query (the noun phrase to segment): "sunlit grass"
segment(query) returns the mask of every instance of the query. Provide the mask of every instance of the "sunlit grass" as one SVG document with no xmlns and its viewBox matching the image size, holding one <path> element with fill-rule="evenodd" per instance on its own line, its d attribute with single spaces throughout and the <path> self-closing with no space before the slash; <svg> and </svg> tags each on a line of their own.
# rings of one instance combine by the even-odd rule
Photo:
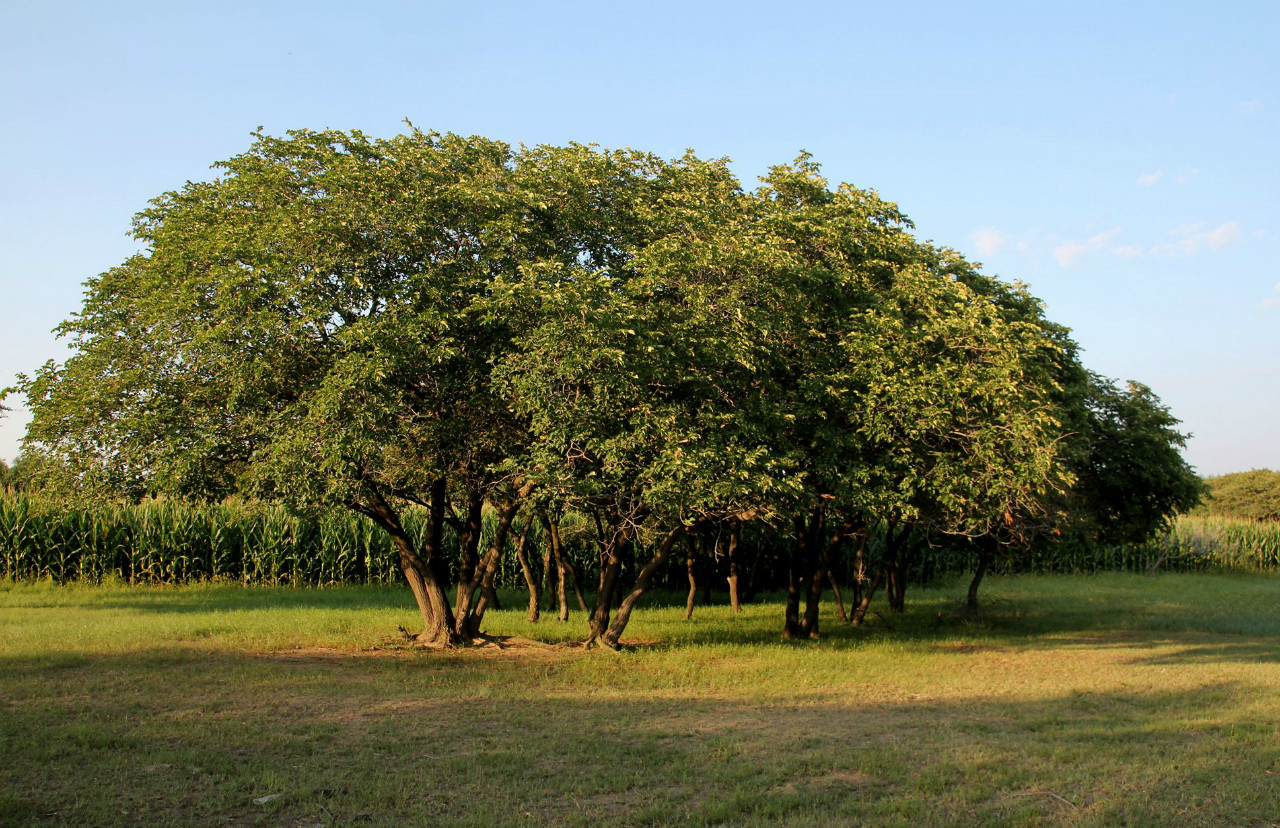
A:
<svg viewBox="0 0 1280 828">
<path fill-rule="evenodd" d="M 1271 576 L 1109 576 L 998 578 L 984 586 L 982 611 L 962 612 L 963 583 L 908 593 L 908 613 L 873 616 L 863 628 L 840 626 L 827 606 L 819 642 L 782 642 L 780 603 L 757 603 L 737 617 L 722 605 L 697 606 L 693 622 L 684 621 L 683 595 L 659 595 L 634 615 L 620 654 L 530 644 L 447 653 L 407 649 L 395 631 L 418 623 L 408 592 L 400 588 L 267 589 L 218 584 L 163 587 L 0 585 L 0 822 L 328 824 L 332 822 L 417 823 L 882 823 L 1267 824 L 1280 818 L 1280 579 Z M 488 633 L 556 644 L 582 638 L 586 620 L 526 622 L 523 595 L 508 593 L 505 609 L 486 615 Z"/>
</svg>

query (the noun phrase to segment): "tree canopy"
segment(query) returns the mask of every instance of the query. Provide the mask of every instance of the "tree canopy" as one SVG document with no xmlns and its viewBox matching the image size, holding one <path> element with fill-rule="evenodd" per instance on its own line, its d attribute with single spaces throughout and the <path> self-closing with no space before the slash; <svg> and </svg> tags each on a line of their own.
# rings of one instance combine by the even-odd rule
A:
<svg viewBox="0 0 1280 828">
<path fill-rule="evenodd" d="M 1267 469 L 1255 469 L 1250 471 L 1207 478 L 1204 483 L 1208 492 L 1203 507 L 1206 514 L 1260 521 L 1280 521 L 1280 472 Z"/>
<path fill-rule="evenodd" d="M 513 148 L 497 140 L 415 131 L 386 140 L 335 130 L 257 136 L 248 151 L 218 165 L 219 177 L 158 196 L 133 222 L 143 252 L 88 282 L 83 310 L 58 329 L 73 340 L 75 355 L 21 381 L 35 416 L 25 443 L 46 483 L 90 493 L 168 492 L 214 499 L 237 493 L 282 501 L 298 509 L 350 508 L 391 533 L 423 617 L 425 642 L 455 642 L 478 630 L 487 557 L 480 552 L 480 509 L 488 502 L 501 516 L 497 548 L 522 508 L 550 517 L 572 508 L 594 517 L 601 572 L 590 638 L 615 646 L 629 609 L 681 534 L 752 521 L 795 533 L 787 634 L 817 635 L 816 605 L 832 555 L 846 542 L 862 543 L 879 526 L 1009 542 L 1011 526 L 1034 519 L 1046 524 L 1074 486 L 1090 492 L 1077 507 L 1108 537 L 1137 539 L 1194 499 L 1175 421 L 1143 385 L 1124 391 L 1084 373 L 1068 335 L 1023 287 L 986 276 L 957 253 L 916 240 L 905 214 L 871 190 L 829 185 L 808 155 L 772 169 L 755 190 L 744 189 L 723 161 L 584 146 Z M 653 551 L 616 620 L 610 620 L 621 562 L 641 545 Z M 430 531 L 415 540 L 404 530 L 401 513 L 408 506 L 426 509 Z M 445 562 L 439 539 L 446 524 L 462 539 L 459 561 Z"/>
</svg>

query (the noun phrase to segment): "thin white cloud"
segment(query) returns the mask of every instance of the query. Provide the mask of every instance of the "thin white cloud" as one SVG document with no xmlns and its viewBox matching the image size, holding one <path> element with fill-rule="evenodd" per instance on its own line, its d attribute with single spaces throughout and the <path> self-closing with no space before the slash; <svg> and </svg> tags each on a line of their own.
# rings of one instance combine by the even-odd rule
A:
<svg viewBox="0 0 1280 828">
<path fill-rule="evenodd" d="M 1122 245 L 1112 251 L 1121 258 L 1128 259 L 1133 259 L 1141 257 L 1145 251 L 1141 246 L 1135 245 Z"/>
<path fill-rule="evenodd" d="M 1261 306 L 1269 308 L 1276 307 L 1280 307 L 1280 281 L 1274 287 L 1270 296 L 1261 301 Z"/>
<path fill-rule="evenodd" d="M 1180 186 L 1184 186 L 1200 174 L 1200 170 L 1196 168 L 1189 171 L 1179 174 L 1176 179 L 1176 183 Z"/>
<path fill-rule="evenodd" d="M 1237 109 L 1238 114 L 1249 115 L 1263 110 L 1263 103 L 1257 99 L 1252 99 L 1242 102 Z"/>
<path fill-rule="evenodd" d="M 1175 239 L 1170 243 L 1153 247 L 1150 252 L 1154 255 L 1181 257 L 1194 255 L 1206 249 L 1221 250 L 1238 244 L 1242 236 L 1239 222 L 1226 222 L 1214 228 L 1205 223 L 1183 225 L 1170 231 L 1169 235 Z"/>
<path fill-rule="evenodd" d="M 996 254 L 1007 245 L 1007 237 L 997 229 L 991 228 L 983 228 L 973 233 L 971 237 L 977 251 L 981 256 L 990 256 Z"/>
<path fill-rule="evenodd" d="M 1077 267 L 1083 254 L 1103 249 L 1120 232 L 1117 228 L 1094 235 L 1084 242 L 1080 242 L 1073 240 L 1065 242 L 1054 248 L 1052 255 L 1059 265 L 1065 268 Z"/>
<path fill-rule="evenodd" d="M 1090 238 L 1087 243 L 1088 250 L 1097 250 L 1102 248 L 1120 233 L 1118 229 L 1113 229 L 1096 235 Z"/>
<path fill-rule="evenodd" d="M 1076 242 L 1066 242 L 1054 248 L 1053 252 L 1053 256 L 1060 266 L 1064 268 L 1071 268 L 1077 266 L 1080 256 L 1087 252 L 1087 248 L 1083 245 Z"/>
<path fill-rule="evenodd" d="M 1239 224 L 1235 222 L 1230 222 L 1222 225 L 1207 234 L 1206 240 L 1210 248 L 1217 250 L 1232 246 L 1239 242 L 1241 235 Z"/>
<path fill-rule="evenodd" d="M 1149 187 L 1155 184 L 1163 175 L 1163 170 L 1158 170 L 1153 172 L 1140 175 L 1136 182 L 1142 187 Z"/>
</svg>

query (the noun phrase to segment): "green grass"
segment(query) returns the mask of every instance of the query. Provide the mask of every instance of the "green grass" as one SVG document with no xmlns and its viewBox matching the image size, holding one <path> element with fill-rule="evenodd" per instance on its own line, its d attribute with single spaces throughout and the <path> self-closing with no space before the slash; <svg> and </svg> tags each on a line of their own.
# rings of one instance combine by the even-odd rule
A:
<svg viewBox="0 0 1280 828">
<path fill-rule="evenodd" d="M 393 638 L 397 624 L 413 628 L 416 615 L 403 587 L 278 589 L 211 584 L 172 587 L 0 584 L 0 823 L 525 824 L 671 823 L 912 824 L 1271 824 L 1280 821 L 1280 577 L 1179 575 L 997 578 L 984 585 L 984 609 L 972 615 L 959 610 L 963 584 L 909 593 L 907 614 L 876 616 L 859 630 L 841 626 L 827 612 L 820 642 L 781 642 L 779 603 L 753 605 L 736 618 L 723 606 L 697 607 L 694 622 L 683 621 L 683 596 L 659 597 L 634 615 L 622 654 L 528 645 L 442 653 L 411 650 Z M 487 615 L 488 632 L 554 642 L 582 637 L 585 621 L 525 623 L 522 596 L 510 592 L 507 609 Z"/>
</svg>

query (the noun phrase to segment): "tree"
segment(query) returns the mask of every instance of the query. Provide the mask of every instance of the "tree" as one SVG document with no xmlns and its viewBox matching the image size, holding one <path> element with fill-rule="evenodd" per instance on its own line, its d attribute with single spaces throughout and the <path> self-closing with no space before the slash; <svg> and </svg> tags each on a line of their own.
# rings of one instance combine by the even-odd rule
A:
<svg viewBox="0 0 1280 828">
<path fill-rule="evenodd" d="M 1263 469 L 1206 478 L 1205 483 L 1207 495 L 1203 509 L 1209 514 L 1259 521 L 1280 521 L 1280 472 Z"/>
<path fill-rule="evenodd" d="M 134 220 L 143 252 L 89 282 L 83 311 L 60 327 L 77 352 L 21 381 L 35 415 L 25 445 L 45 481 L 86 492 L 168 492 L 207 499 L 242 493 L 310 510 L 343 507 L 367 516 L 391 536 L 423 620 L 422 643 L 453 644 L 478 635 L 497 563 L 512 528 L 538 520 L 555 546 L 555 515 L 574 508 L 596 528 L 600 569 L 588 641 L 616 647 L 630 613 L 683 535 L 757 523 L 792 539 L 785 635 L 817 637 L 820 596 L 842 545 L 891 527 L 878 577 L 900 609 L 911 532 L 1004 538 L 1067 487 L 1074 469 L 1059 456 L 1064 409 L 1079 419 L 1080 459 L 1156 455 L 1172 433 L 1152 398 L 1094 388 L 1071 409 L 1063 378 L 1077 376 L 1074 345 L 1023 288 L 985 276 L 959 255 L 918 241 L 897 205 L 847 184 L 832 189 L 808 156 L 772 169 L 757 190 L 745 192 L 724 161 L 577 146 L 514 149 L 496 141 L 416 131 L 387 140 L 334 131 L 258 135 L 248 151 L 220 165 L 220 177 L 164 194 Z M 643 549 L 652 553 L 612 616 L 624 563 Z M 418 542 L 404 529 L 403 510 L 423 509 L 428 527 Z M 486 503 L 498 512 L 496 537 L 481 550 L 481 515 Z M 458 560 L 445 561 L 444 527 L 458 537 Z"/>
<path fill-rule="evenodd" d="M 1199 504 L 1204 485 L 1180 454 L 1190 436 L 1178 430 L 1179 422 L 1148 386 L 1132 381 L 1122 388 L 1113 381 L 1089 371 L 1077 389 L 1074 403 L 1064 418 L 1073 430 L 1065 460 L 1076 479 L 1067 508 L 1078 529 L 1097 542 L 1108 544 L 1141 544 L 1168 527 L 1171 518 Z"/>
<path fill-rule="evenodd" d="M 367 515 L 391 535 L 423 618 L 425 643 L 454 642 L 462 628 L 444 591 L 449 569 L 442 559 L 441 532 L 446 518 L 471 526 L 480 500 L 514 484 L 492 470 L 506 443 L 523 439 L 523 431 L 488 388 L 487 366 L 508 339 L 502 319 L 478 311 L 497 272 L 514 272 L 557 255 L 512 183 L 514 156 L 504 143 L 417 131 L 381 142 L 357 133 L 296 131 L 281 139 L 258 134 L 249 151 L 220 165 L 221 177 L 160 196 L 135 221 L 135 234 L 146 250 L 89 282 L 83 311 L 59 329 L 74 340 L 76 352 L 63 366 L 48 365 L 23 384 L 34 412 L 27 449 L 56 460 L 49 471 L 81 488 L 134 493 L 163 491 L 214 498 L 238 491 L 310 508 L 347 507 Z M 399 511 L 407 503 L 422 504 L 430 520 L 425 542 L 417 547 L 404 529 Z M 473 552 L 479 533 L 464 534 L 463 547 Z"/>
</svg>

